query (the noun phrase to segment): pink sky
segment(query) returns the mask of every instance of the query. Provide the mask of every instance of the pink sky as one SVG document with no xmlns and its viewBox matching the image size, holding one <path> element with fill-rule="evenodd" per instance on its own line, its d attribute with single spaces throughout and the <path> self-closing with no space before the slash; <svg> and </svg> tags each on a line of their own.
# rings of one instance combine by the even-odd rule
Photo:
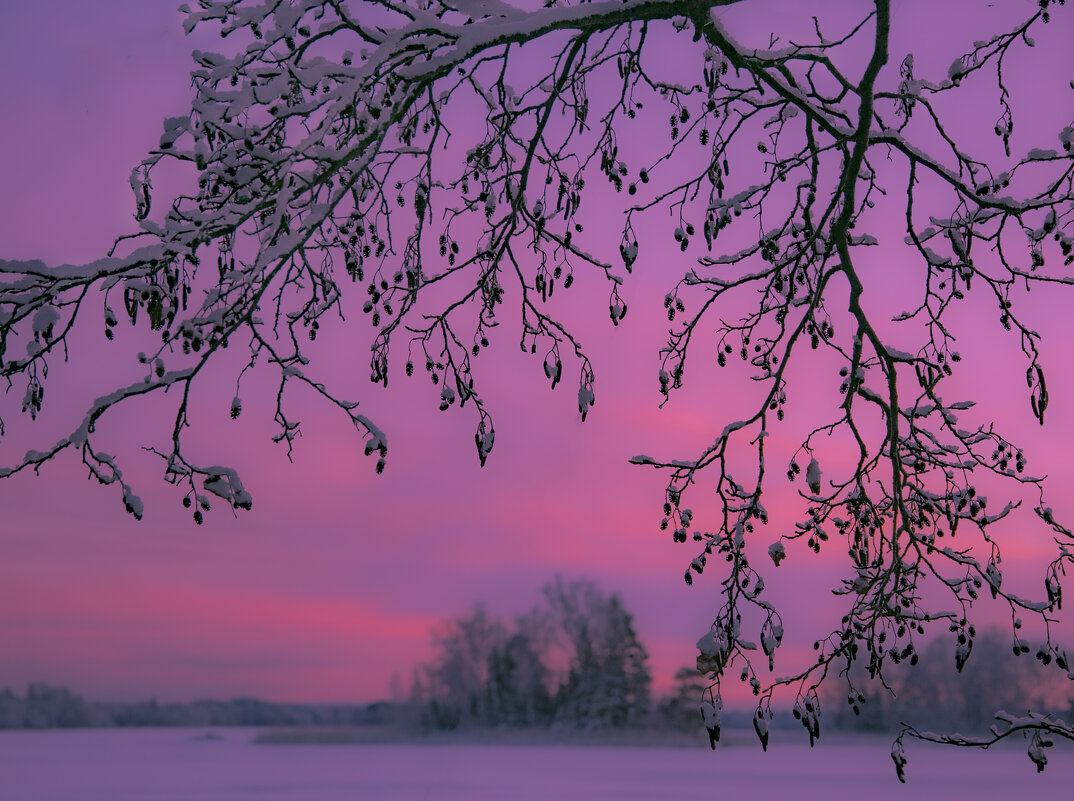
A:
<svg viewBox="0 0 1074 801">
<path fill-rule="evenodd" d="M 240 421 L 226 420 L 233 375 L 221 371 L 219 397 L 206 398 L 193 442 L 233 460 L 255 498 L 253 511 L 236 517 L 218 510 L 199 528 L 161 480 L 157 460 L 139 452 L 168 422 L 144 404 L 142 421 L 114 420 L 109 430 L 147 507 L 140 524 L 125 514 L 115 492 L 87 483 L 83 467 L 66 457 L 34 476 L 0 481 L 0 688 L 38 680 L 62 684 L 95 699 L 176 699 L 243 694 L 282 700 L 345 701 L 385 697 L 395 672 L 408 682 L 411 665 L 429 654 L 428 632 L 438 622 L 483 601 L 505 618 L 529 608 L 552 575 L 587 576 L 623 596 L 649 649 L 658 686 L 694 656 L 694 642 L 710 622 L 718 588 L 714 575 L 686 587 L 681 574 L 694 552 L 657 530 L 664 481 L 626 462 L 635 453 L 684 458 L 719 431 L 737 408 L 714 364 L 697 366 L 681 396 L 658 412 L 657 374 L 665 277 L 640 277 L 630 290 L 631 315 L 617 331 L 603 315 L 582 329 L 597 369 L 597 405 L 583 426 L 569 385 L 550 394 L 538 362 L 518 356 L 516 329 L 505 324 L 488 357 L 486 389 L 497 424 L 497 447 L 482 471 L 473 452 L 473 420 L 465 411 L 440 414 L 427 386 L 396 380 L 388 395 L 364 384 L 363 358 L 355 358 L 340 378 L 390 436 L 388 471 L 377 477 L 344 419 L 312 407 L 291 465 L 257 423 L 265 402 L 251 395 Z M 133 228 L 128 171 L 159 138 L 162 117 L 181 114 L 187 102 L 189 49 L 220 45 L 202 34 L 199 45 L 183 38 L 172 2 L 41 0 L 5 8 L 0 33 L 0 186 L 0 258 L 82 263 L 103 255 L 116 235 Z M 985 410 L 1008 419 L 1035 472 L 1052 474 L 1052 504 L 1074 510 L 1061 495 L 1069 475 L 1067 444 L 1074 442 L 1067 300 L 1036 296 L 1053 400 L 1045 430 L 1031 416 L 1015 344 L 1003 338 L 991 309 L 966 315 L 966 393 L 983 397 Z M 9 396 L 3 405 L 9 434 L 0 444 L 0 465 L 78 415 L 87 400 L 121 373 L 97 326 L 80 330 L 73 363 L 50 378 L 47 414 L 32 427 Z M 840 606 L 829 594 L 839 561 L 834 549 L 819 560 L 798 551 L 769 581 L 774 602 L 783 604 L 798 647 L 827 631 Z M 911 24 L 898 28 L 890 70 L 913 48 L 922 75 L 934 76 L 990 23 L 986 11 L 970 20 L 924 16 L 935 4 L 915 2 Z M 1040 593 L 1034 572 L 1048 542 L 1025 515 L 1031 538 L 1012 525 L 1006 551 L 1027 596 Z M 791 405 L 786 436 L 789 443 L 825 407 L 822 395 Z M 1021 113 L 1059 115 L 1073 103 L 1033 94 Z M 899 293 L 898 260 L 880 255 L 876 267 L 892 273 L 879 284 Z M 1034 93 L 1034 77 L 1012 71 L 1012 84 Z M 1070 30 L 1071 14 L 1062 13 L 1051 27 Z M 958 47 L 941 45 L 958 27 Z M 1057 67 L 1072 73 L 1070 50 Z M 761 532 L 766 546 L 779 531 Z"/>
</svg>

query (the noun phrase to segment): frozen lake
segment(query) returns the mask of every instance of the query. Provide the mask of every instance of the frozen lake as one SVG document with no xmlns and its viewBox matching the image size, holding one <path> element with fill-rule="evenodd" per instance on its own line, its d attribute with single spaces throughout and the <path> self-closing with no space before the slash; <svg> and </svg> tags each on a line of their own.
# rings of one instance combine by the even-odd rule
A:
<svg viewBox="0 0 1074 801">
<path fill-rule="evenodd" d="M 1009 748 L 991 752 L 940 750 L 911 742 L 908 785 L 898 785 L 888 753 L 890 738 L 872 736 L 809 748 L 796 732 L 777 732 L 767 755 L 749 740 L 711 752 L 704 748 L 429 745 L 265 745 L 252 743 L 255 730 L 221 728 L 218 740 L 197 739 L 203 732 L 189 729 L 0 731 L 0 801 L 354 801 L 391 799 L 457 801 L 640 799 L 741 798 L 815 800 L 858 798 L 924 801 L 950 798 L 999 799 L 1068 797 L 1074 778 L 1074 748 L 1058 743 L 1044 773 L 1038 775 L 1023 751 Z"/>
</svg>

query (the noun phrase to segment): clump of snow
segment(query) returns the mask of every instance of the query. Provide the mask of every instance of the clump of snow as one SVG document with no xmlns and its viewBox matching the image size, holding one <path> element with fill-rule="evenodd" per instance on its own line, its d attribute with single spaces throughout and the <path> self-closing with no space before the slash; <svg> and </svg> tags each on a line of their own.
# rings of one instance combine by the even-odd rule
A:
<svg viewBox="0 0 1074 801">
<path fill-rule="evenodd" d="M 776 542 L 769 546 L 768 553 L 774 564 L 774 565 L 778 567 L 780 563 L 786 556 L 785 548 L 781 542 Z"/>
<path fill-rule="evenodd" d="M 818 495 L 821 490 L 821 472 L 818 461 L 812 457 L 806 471 L 806 481 L 810 490 L 814 495 Z"/>
<path fill-rule="evenodd" d="M 35 336 L 45 335 L 47 338 L 55 324 L 59 321 L 60 317 L 59 312 L 53 306 L 49 305 L 43 307 L 36 312 L 33 318 L 32 327 Z"/>
<path fill-rule="evenodd" d="M 1058 158 L 1058 153 L 1054 150 L 1050 149 L 1034 148 L 1027 153 L 1027 159 L 1032 160 L 1046 160 Z"/>
</svg>

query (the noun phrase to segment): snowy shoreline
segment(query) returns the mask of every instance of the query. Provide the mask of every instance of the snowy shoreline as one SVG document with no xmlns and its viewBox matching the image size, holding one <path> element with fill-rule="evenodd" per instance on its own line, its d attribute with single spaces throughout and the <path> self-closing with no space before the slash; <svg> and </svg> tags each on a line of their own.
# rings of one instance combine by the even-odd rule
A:
<svg viewBox="0 0 1074 801">
<path fill-rule="evenodd" d="M 705 731 L 687 732 L 662 729 L 638 729 L 589 731 L 565 728 L 475 728 L 451 731 L 424 731 L 389 725 L 385 726 L 325 726 L 264 728 L 254 734 L 251 742 L 264 745 L 453 745 L 496 746 L 617 746 L 652 747 L 708 747 Z M 736 731 L 731 740 L 739 739 Z M 743 740 L 748 732 L 742 731 Z"/>
<path fill-rule="evenodd" d="M 391 725 L 351 727 L 339 726 L 284 727 L 256 729 L 250 742 L 259 745 L 405 745 L 499 747 L 603 747 L 709 749 L 708 738 L 703 728 L 695 732 L 666 729 L 609 729 L 589 731 L 565 728 L 478 728 L 450 731 L 420 731 Z M 824 733 L 817 746 L 869 743 L 882 747 L 894 738 L 895 733 L 831 731 Z M 752 729 L 736 729 L 724 730 L 716 749 L 739 748 L 761 748 Z M 808 744 L 808 738 L 804 730 L 773 730 L 773 743 L 779 745 Z"/>
</svg>

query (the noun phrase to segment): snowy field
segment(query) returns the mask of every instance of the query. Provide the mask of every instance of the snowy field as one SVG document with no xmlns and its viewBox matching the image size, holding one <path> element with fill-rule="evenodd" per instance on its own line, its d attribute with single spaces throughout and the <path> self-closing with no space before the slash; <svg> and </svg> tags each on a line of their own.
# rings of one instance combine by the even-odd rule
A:
<svg viewBox="0 0 1074 801">
<path fill-rule="evenodd" d="M 794 741 L 799 733 L 779 732 L 767 755 L 748 740 L 713 752 L 700 748 L 563 747 L 448 745 L 266 745 L 252 743 L 252 730 L 221 729 L 218 739 L 197 739 L 203 733 L 186 729 L 128 730 L 0 731 L 0 801 L 354 801 L 392 799 L 454 801 L 645 799 L 735 798 L 810 799 L 973 799 L 1068 798 L 1074 778 L 1074 748 L 1057 746 L 1046 771 L 1038 776 L 1023 750 L 1005 749 L 987 753 L 940 750 L 911 743 L 908 785 L 898 785 L 888 753 L 890 739 L 871 737 L 810 748 Z"/>
</svg>

